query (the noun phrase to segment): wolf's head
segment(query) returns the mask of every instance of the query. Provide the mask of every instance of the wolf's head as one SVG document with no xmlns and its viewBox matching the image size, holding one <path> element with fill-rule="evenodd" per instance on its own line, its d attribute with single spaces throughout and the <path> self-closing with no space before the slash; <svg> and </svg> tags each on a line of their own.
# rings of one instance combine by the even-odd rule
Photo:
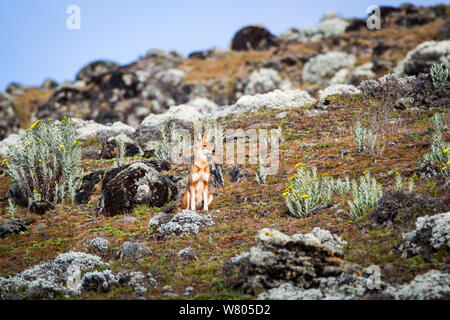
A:
<svg viewBox="0 0 450 320">
<path fill-rule="evenodd" d="M 198 156 L 206 158 L 210 158 L 215 152 L 215 150 L 211 144 L 209 140 L 209 138 L 207 134 L 206 134 L 202 136 L 201 135 L 197 136 L 195 142 L 195 156 Z"/>
</svg>

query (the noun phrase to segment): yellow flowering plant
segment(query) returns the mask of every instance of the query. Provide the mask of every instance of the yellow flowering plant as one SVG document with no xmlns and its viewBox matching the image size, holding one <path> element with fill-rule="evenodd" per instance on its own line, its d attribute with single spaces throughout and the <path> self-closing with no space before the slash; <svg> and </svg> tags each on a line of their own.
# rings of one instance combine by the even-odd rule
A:
<svg viewBox="0 0 450 320">
<path fill-rule="evenodd" d="M 73 122 L 67 116 L 58 126 L 52 121 L 36 121 L 26 133 L 22 140 L 15 147 L 10 147 L 9 151 L 8 160 L 4 159 L 2 163 L 14 182 L 15 188 L 19 190 L 28 201 L 28 205 L 37 200 L 46 200 L 55 203 L 66 201 L 73 201 L 77 190 L 80 184 L 79 176 L 81 172 L 77 165 L 81 157 L 81 146 L 75 138 L 76 134 L 75 128 Z"/>
</svg>

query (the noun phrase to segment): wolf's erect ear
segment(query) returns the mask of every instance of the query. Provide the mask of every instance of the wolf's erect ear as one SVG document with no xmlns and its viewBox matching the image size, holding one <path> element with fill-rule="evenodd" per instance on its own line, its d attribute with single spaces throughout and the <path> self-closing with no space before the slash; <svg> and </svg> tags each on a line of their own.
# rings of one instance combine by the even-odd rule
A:
<svg viewBox="0 0 450 320">
<path fill-rule="evenodd" d="M 202 138 L 201 134 L 197 134 L 199 135 L 196 135 L 194 139 L 195 139 L 195 142 L 199 142 L 203 139 Z"/>
</svg>

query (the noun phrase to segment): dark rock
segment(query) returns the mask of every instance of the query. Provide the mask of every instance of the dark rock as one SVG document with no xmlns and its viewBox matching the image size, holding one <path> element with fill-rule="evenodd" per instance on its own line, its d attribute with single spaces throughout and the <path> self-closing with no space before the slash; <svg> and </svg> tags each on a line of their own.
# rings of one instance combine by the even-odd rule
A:
<svg viewBox="0 0 450 320">
<path fill-rule="evenodd" d="M 417 196 L 411 193 L 407 193 L 403 191 L 391 190 L 387 190 L 379 200 L 373 213 L 369 216 L 370 220 L 377 224 L 382 224 L 399 221 L 399 223 L 404 223 L 418 217 L 435 214 L 443 211 L 447 205 L 439 199 L 427 199 L 421 195 Z"/>
<path fill-rule="evenodd" d="M 252 173 L 251 173 L 246 169 L 239 166 L 232 166 L 228 171 L 228 175 L 230 176 L 231 182 L 235 183 L 239 183 L 244 179 L 250 178 L 254 176 Z"/>
<path fill-rule="evenodd" d="M 428 179 L 437 176 L 440 172 L 440 168 L 431 162 L 427 161 L 425 161 L 420 163 L 416 173 L 419 179 Z"/>
<path fill-rule="evenodd" d="M 27 227 L 26 226 L 22 221 L 14 219 L 8 219 L 10 220 L 5 220 L 0 222 L 0 238 L 3 239 L 11 235 L 18 234 L 22 232 L 26 231 Z"/>
<path fill-rule="evenodd" d="M 20 206 L 23 207 L 27 207 L 28 205 L 28 201 L 27 197 L 25 197 L 23 193 L 20 189 L 19 185 L 17 183 L 13 183 L 5 198 L 12 199 L 15 204 Z"/>
<path fill-rule="evenodd" d="M 188 58 L 197 59 L 201 60 L 214 59 L 220 57 L 222 54 L 223 56 L 223 51 L 220 50 L 216 48 L 211 48 L 213 49 L 210 49 L 202 51 L 195 51 L 188 55 Z"/>
<path fill-rule="evenodd" d="M 81 69 L 76 76 L 76 80 L 86 81 L 92 78 L 108 72 L 110 72 L 118 68 L 120 66 L 116 63 L 111 61 L 107 61 L 101 60 L 103 61 L 96 61 L 89 64 Z"/>
<path fill-rule="evenodd" d="M 77 190 L 75 199 L 77 203 L 82 204 L 86 204 L 88 203 L 96 185 L 100 183 L 102 180 L 105 173 L 105 171 L 103 170 L 98 170 L 96 171 L 84 176 L 82 179 L 81 187 Z"/>
<path fill-rule="evenodd" d="M 362 19 L 353 19 L 347 27 L 345 31 L 347 32 L 356 31 L 361 31 L 359 30 L 366 28 L 367 30 L 367 24 L 366 20 Z"/>
<path fill-rule="evenodd" d="M 268 30 L 263 27 L 257 26 L 247 26 L 237 32 L 233 38 L 231 45 L 231 49 L 235 51 L 261 50 L 266 50 L 272 47 L 276 47 L 279 45 L 278 40 L 275 36 L 271 34 Z"/>
<path fill-rule="evenodd" d="M 97 213 L 112 216 L 119 214 L 127 214 L 131 213 L 134 207 L 139 204 L 147 204 L 148 206 L 161 207 L 168 202 L 175 199 L 178 191 L 175 185 L 171 180 L 160 173 L 152 166 L 147 162 L 134 162 L 134 163 L 114 169 L 107 173 L 104 178 L 102 184 L 102 193 L 97 206 Z"/>
<path fill-rule="evenodd" d="M 48 201 L 44 200 L 42 201 L 35 201 L 31 204 L 30 209 L 30 211 L 39 215 L 43 215 L 48 211 L 55 209 L 55 205 Z"/>
<path fill-rule="evenodd" d="M 222 189 L 224 186 L 224 180 L 222 172 L 222 165 L 218 164 L 213 164 L 215 165 L 211 165 L 210 170 L 211 177 L 210 182 L 210 186 L 216 189 Z"/>
</svg>

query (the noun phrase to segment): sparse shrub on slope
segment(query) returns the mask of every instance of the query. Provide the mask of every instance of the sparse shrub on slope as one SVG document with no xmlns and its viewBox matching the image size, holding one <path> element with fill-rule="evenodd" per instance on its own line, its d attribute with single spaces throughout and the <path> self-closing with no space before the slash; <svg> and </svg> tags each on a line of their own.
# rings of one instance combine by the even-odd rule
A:
<svg viewBox="0 0 450 320">
<path fill-rule="evenodd" d="M 79 143 L 75 138 L 76 131 L 71 120 L 65 117 L 60 124 L 50 121 L 46 122 L 38 121 L 27 130 L 26 134 L 22 139 L 22 143 L 10 149 L 9 158 L 3 160 L 2 165 L 6 166 L 6 170 L 13 180 L 16 186 L 27 200 L 29 206 L 35 201 L 41 201 L 45 200 L 55 203 L 60 203 L 68 200 L 73 202 L 75 196 L 75 192 L 79 186 L 80 182 L 78 176 L 81 170 L 77 165 L 81 156 L 81 148 Z"/>
<path fill-rule="evenodd" d="M 376 179 L 371 177 L 369 172 L 365 172 L 365 173 L 361 178 L 360 176 L 359 185 L 356 181 L 352 181 L 352 194 L 353 200 L 347 202 L 350 208 L 349 216 L 353 219 L 357 219 L 362 216 L 366 214 L 370 211 L 375 208 L 378 201 L 382 195 L 382 189 L 377 183 Z"/>
</svg>

